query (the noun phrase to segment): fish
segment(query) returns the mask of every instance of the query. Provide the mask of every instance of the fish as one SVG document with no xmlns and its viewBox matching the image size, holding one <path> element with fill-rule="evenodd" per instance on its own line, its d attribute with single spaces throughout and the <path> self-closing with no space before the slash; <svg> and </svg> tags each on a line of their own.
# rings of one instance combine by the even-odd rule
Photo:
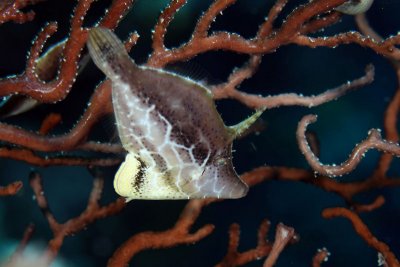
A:
<svg viewBox="0 0 400 267">
<path fill-rule="evenodd" d="M 355 15 L 359 14 L 364 13 L 369 10 L 372 5 L 374 1 L 372 0 L 350 0 L 335 8 L 335 10 L 348 15 Z"/>
<path fill-rule="evenodd" d="M 50 81 L 56 77 L 59 64 L 59 61 L 62 56 L 63 51 L 66 40 L 64 40 L 52 46 L 42 55 L 37 59 L 36 64 L 34 70 L 37 78 L 43 82 L 47 82 Z M 41 105 L 40 102 L 32 98 L 22 95 L 15 94 L 6 96 L 0 99 L 0 118 L 3 119 L 19 115 L 31 110 Z M 1 3 L 0 8 L 1 10 Z"/>
<path fill-rule="evenodd" d="M 127 152 L 124 162 L 120 166 L 114 178 L 114 187 L 116 192 L 128 201 L 135 199 L 155 200 L 208 198 L 218 198 L 235 199 L 247 195 L 248 187 L 235 172 L 232 162 L 232 142 L 243 134 L 261 115 L 264 109 L 257 110 L 253 115 L 233 126 L 226 126 L 216 108 L 210 89 L 204 85 L 186 77 L 161 69 L 138 65 L 131 59 L 122 42 L 110 29 L 95 27 L 89 31 L 87 45 L 89 52 L 96 66 L 111 80 L 112 101 L 118 133 L 123 147 Z"/>
</svg>

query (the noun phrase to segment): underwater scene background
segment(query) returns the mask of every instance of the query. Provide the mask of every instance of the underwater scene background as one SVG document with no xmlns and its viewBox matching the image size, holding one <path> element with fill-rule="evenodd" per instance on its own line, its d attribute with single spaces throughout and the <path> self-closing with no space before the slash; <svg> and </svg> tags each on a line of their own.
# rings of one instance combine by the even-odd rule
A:
<svg viewBox="0 0 400 267">
<path fill-rule="evenodd" d="M 238 175 L 260 166 L 283 166 L 310 169 L 296 142 L 296 125 L 305 114 L 318 114 L 318 121 L 309 127 L 319 139 L 321 162 L 339 164 L 345 160 L 355 145 L 365 139 L 370 128 L 382 128 L 385 110 L 399 86 L 395 70 L 387 59 L 368 49 L 355 44 L 341 45 L 334 48 L 309 48 L 290 44 L 264 55 L 262 63 L 254 76 L 241 84 L 240 90 L 253 94 L 270 95 L 289 93 L 315 95 L 362 76 L 366 65 L 373 63 L 376 72 L 374 82 L 332 101 L 316 107 L 282 107 L 266 110 L 262 116 L 262 130 L 234 142 L 233 164 Z M 241 230 L 239 252 L 256 247 L 258 226 L 266 218 L 272 223 L 268 239 L 274 240 L 275 226 L 280 222 L 293 227 L 301 239 L 284 249 L 275 266 L 309 266 L 317 249 L 326 247 L 331 254 L 324 266 L 378 266 L 378 252 L 366 244 L 354 230 L 350 222 L 345 218 L 323 219 L 321 213 L 324 208 L 337 206 L 346 207 L 347 203 L 339 196 L 308 183 L 271 179 L 251 188 L 247 196 L 241 199 L 218 202 L 204 208 L 192 229 L 211 223 L 216 227 L 210 235 L 192 245 L 181 245 L 166 249 L 142 251 L 130 261 L 130 266 L 213 266 L 223 258 L 228 246 L 228 228 L 233 223 L 239 223 Z M 5 185 L 20 179 L 25 186 L 15 196 L 1 197 L 0 202 L 0 260 L 5 261 L 15 250 L 28 224 L 34 223 L 35 231 L 25 252 L 39 256 L 45 249 L 52 233 L 36 202 L 28 181 L 32 167 L 42 175 L 44 189 L 52 212 L 60 223 L 78 215 L 86 206 L 93 179 L 90 171 L 84 166 L 60 166 L 38 167 L 19 161 L 3 158 L 0 165 L 0 184 Z M 130 201 L 120 213 L 97 221 L 78 233 L 65 238 L 58 256 L 51 266 L 104 266 L 115 250 L 132 235 L 144 231 L 164 231 L 174 224 L 187 201 Z M 77 1 L 43 1 L 27 8 L 36 12 L 35 19 L 23 24 L 8 22 L 0 26 L 0 77 L 21 73 L 25 69 L 26 57 L 32 41 L 43 26 L 50 21 L 58 21 L 58 30 L 47 42 L 44 50 L 68 36 L 71 15 Z M 62 122 L 51 134 L 62 134 L 72 128 L 83 113 L 95 87 L 105 77 L 90 61 L 79 75 L 66 99 L 54 104 L 42 104 L 22 114 L 5 118 L 0 121 L 34 131 L 39 128 L 42 120 L 50 111 L 62 114 Z M 358 203 L 369 203 L 382 194 L 386 201 L 382 207 L 360 215 L 373 234 L 388 245 L 396 256 L 400 256 L 400 189 L 396 187 L 384 187 L 357 194 L 354 199 Z M 158 17 L 169 1 L 155 0 L 151 1 L 137 0 L 114 32 L 123 40 L 130 32 L 137 31 L 140 37 L 130 54 L 138 64 L 144 64 L 151 51 L 151 36 Z M 226 81 L 233 70 L 246 62 L 249 55 L 223 51 L 214 51 L 201 54 L 189 61 L 168 66 L 170 70 L 211 85 Z M 274 2 L 270 0 L 238 1 L 218 15 L 209 32 L 222 30 L 237 33 L 247 38 L 254 36 Z M 190 39 L 196 21 L 213 1 L 195 1 L 191 0 L 177 13 L 166 34 L 166 47 L 175 47 Z M 366 15 L 372 27 L 385 38 L 400 32 L 400 0 L 381 0 L 375 2 Z M 237 101 L 230 99 L 216 101 L 217 107 L 227 125 L 235 124 L 254 112 Z M 344 182 L 365 180 L 375 169 L 381 153 L 372 149 L 352 173 L 334 179 Z M 90 138 L 94 140 L 116 141 L 112 117 L 104 119 L 91 130 Z M 341 21 L 312 36 L 329 36 L 342 32 L 357 30 L 353 16 L 344 15 Z M 117 166 L 98 167 L 106 176 L 102 203 L 107 203 L 118 197 L 111 186 Z M 83 24 L 89 27 L 101 17 L 111 1 L 102 0 L 94 2 Z M 278 27 L 292 10 L 309 1 L 289 1 L 276 23 Z M 398 158 L 394 158 L 387 176 L 399 178 L 400 162 Z M 244 266 L 262 266 L 263 259 L 249 263 Z M 78 151 L 79 156 L 93 156 Z"/>
</svg>

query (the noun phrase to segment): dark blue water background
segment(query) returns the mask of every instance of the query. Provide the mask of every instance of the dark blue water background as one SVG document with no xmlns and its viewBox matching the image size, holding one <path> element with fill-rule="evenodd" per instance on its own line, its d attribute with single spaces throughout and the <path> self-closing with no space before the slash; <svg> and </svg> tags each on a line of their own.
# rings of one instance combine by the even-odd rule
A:
<svg viewBox="0 0 400 267">
<path fill-rule="evenodd" d="M 305 160 L 299 151 L 295 138 L 295 130 L 301 117 L 309 113 L 318 114 L 320 120 L 310 128 L 317 133 L 321 146 L 321 161 L 327 163 L 339 163 L 345 159 L 355 144 L 365 138 L 369 128 L 382 128 L 383 113 L 397 86 L 394 72 L 387 60 L 365 48 L 354 45 L 341 46 L 334 49 L 321 48 L 313 49 L 289 45 L 265 56 L 262 64 L 256 75 L 242 85 L 241 89 L 251 93 L 269 95 L 292 92 L 308 95 L 319 93 L 361 76 L 366 65 L 372 62 L 376 68 L 376 78 L 373 84 L 317 108 L 287 107 L 266 111 L 263 118 L 267 126 L 264 132 L 235 142 L 234 164 L 239 174 L 261 165 L 286 166 L 308 168 Z M 264 218 L 271 220 L 273 228 L 279 221 L 295 228 L 301 238 L 299 243 L 288 248 L 282 254 L 276 266 L 310 266 L 312 257 L 318 248 L 327 247 L 332 254 L 325 266 L 377 266 L 377 252 L 366 245 L 354 231 L 350 223 L 344 219 L 324 220 L 320 214 L 323 208 L 346 205 L 341 198 L 311 185 L 293 182 L 269 181 L 252 188 L 248 196 L 240 200 L 228 200 L 205 208 L 193 229 L 208 223 L 217 225 L 214 232 L 196 245 L 182 246 L 166 250 L 142 252 L 133 259 L 131 266 L 212 266 L 224 257 L 227 246 L 227 233 L 229 225 L 234 222 L 239 223 L 242 229 L 240 251 L 255 247 L 257 228 Z M 55 266 L 103 266 L 117 246 L 137 232 L 148 230 L 163 230 L 173 225 L 186 201 L 132 201 L 121 214 L 97 222 L 75 236 L 66 238 Z M 0 199 L 0 256 L 4 258 L 14 249 L 28 223 L 32 222 L 38 227 L 31 244 L 39 251 L 51 236 L 48 226 L 34 200 L 27 179 L 31 166 L 2 158 L 0 168 L 1 185 L 21 179 L 25 186 L 17 196 Z M 1 77 L 22 72 L 31 41 L 46 21 L 59 21 L 59 30 L 49 41 L 52 45 L 67 35 L 69 20 L 75 1 L 49 1 L 36 6 L 37 15 L 34 21 L 21 25 L 9 23 L 0 27 L 0 73 Z M 38 168 L 44 179 L 44 188 L 55 216 L 62 222 L 84 210 L 93 179 L 83 167 Z M 102 79 L 102 75 L 91 63 L 78 79 L 67 99 L 55 105 L 43 105 L 29 114 L 12 118 L 6 121 L 36 130 L 50 109 L 63 113 L 63 123 L 55 132 L 62 133 L 71 128 L 82 113 L 95 85 Z M 391 247 L 396 255 L 400 256 L 400 201 L 398 188 L 376 190 L 356 196 L 357 201 L 368 203 L 381 193 L 386 197 L 386 203 L 382 208 L 361 216 L 373 233 Z M 122 22 L 116 33 L 124 39 L 130 31 L 137 30 L 141 37 L 131 54 L 138 63 L 144 62 L 150 50 L 151 30 L 167 1 L 150 1 L 138 0 L 133 9 Z M 254 35 L 274 1 L 239 1 L 218 17 L 211 30 L 226 30 L 238 33 L 248 38 Z M 224 81 L 234 68 L 246 62 L 247 56 L 228 52 L 209 52 L 197 57 L 193 66 L 196 71 L 205 74 L 208 81 Z M 168 46 L 176 46 L 189 39 L 197 18 L 209 5 L 211 1 L 189 1 L 172 22 L 166 37 Z M 368 13 L 368 18 L 375 29 L 385 37 L 398 32 L 400 25 L 400 0 L 381 0 L 376 2 Z M 252 111 L 233 101 L 226 100 L 216 103 L 227 124 L 233 124 L 245 118 Z M 355 171 L 339 180 L 352 181 L 365 179 L 375 167 L 379 154 L 371 150 Z M 326 35 L 356 29 L 352 17 L 346 15 L 340 22 L 317 35 Z M 111 1 L 98 1 L 89 13 L 86 24 L 91 26 Z M 104 204 L 116 197 L 112 189 L 113 174 L 117 168 L 109 168 L 106 183 Z M 391 176 L 399 176 L 399 160 L 395 158 L 390 171 Z M 287 11 L 297 6 L 300 1 L 290 1 Z M 100 127 L 93 135 L 101 136 L 105 129 Z M 247 266 L 262 266 L 261 260 Z M 278 23 L 286 16 L 287 12 L 279 18 Z M 268 236 L 273 240 L 274 230 Z"/>
</svg>

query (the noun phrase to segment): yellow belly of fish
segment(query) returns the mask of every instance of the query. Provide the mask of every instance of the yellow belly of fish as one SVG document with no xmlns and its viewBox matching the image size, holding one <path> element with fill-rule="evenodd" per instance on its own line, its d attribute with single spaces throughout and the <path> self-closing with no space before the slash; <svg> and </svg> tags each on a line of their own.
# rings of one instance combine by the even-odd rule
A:
<svg viewBox="0 0 400 267">
<path fill-rule="evenodd" d="M 133 153 L 128 153 L 124 161 L 121 165 L 115 176 L 114 185 L 115 190 L 118 194 L 127 198 L 127 202 L 133 199 L 186 199 L 190 198 L 190 195 L 183 192 L 184 191 L 177 190 L 177 187 L 172 187 L 166 183 L 165 174 L 160 172 L 155 168 L 147 168 L 143 170 L 141 168 L 141 163 L 137 155 Z M 202 175 L 199 172 L 197 176 Z"/>
</svg>

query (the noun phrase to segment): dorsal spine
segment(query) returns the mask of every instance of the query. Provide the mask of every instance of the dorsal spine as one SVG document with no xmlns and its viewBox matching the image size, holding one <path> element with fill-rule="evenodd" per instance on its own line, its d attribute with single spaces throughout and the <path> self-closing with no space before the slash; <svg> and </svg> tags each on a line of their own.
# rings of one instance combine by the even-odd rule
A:
<svg viewBox="0 0 400 267">
<path fill-rule="evenodd" d="M 98 27 L 100 28 L 94 28 L 89 31 L 88 42 L 88 48 L 91 56 L 94 62 L 106 75 L 106 76 L 112 80 L 118 80 L 120 73 L 127 69 L 136 69 L 137 67 L 129 56 L 123 44 L 122 43 L 111 30 L 104 28 Z"/>
</svg>

